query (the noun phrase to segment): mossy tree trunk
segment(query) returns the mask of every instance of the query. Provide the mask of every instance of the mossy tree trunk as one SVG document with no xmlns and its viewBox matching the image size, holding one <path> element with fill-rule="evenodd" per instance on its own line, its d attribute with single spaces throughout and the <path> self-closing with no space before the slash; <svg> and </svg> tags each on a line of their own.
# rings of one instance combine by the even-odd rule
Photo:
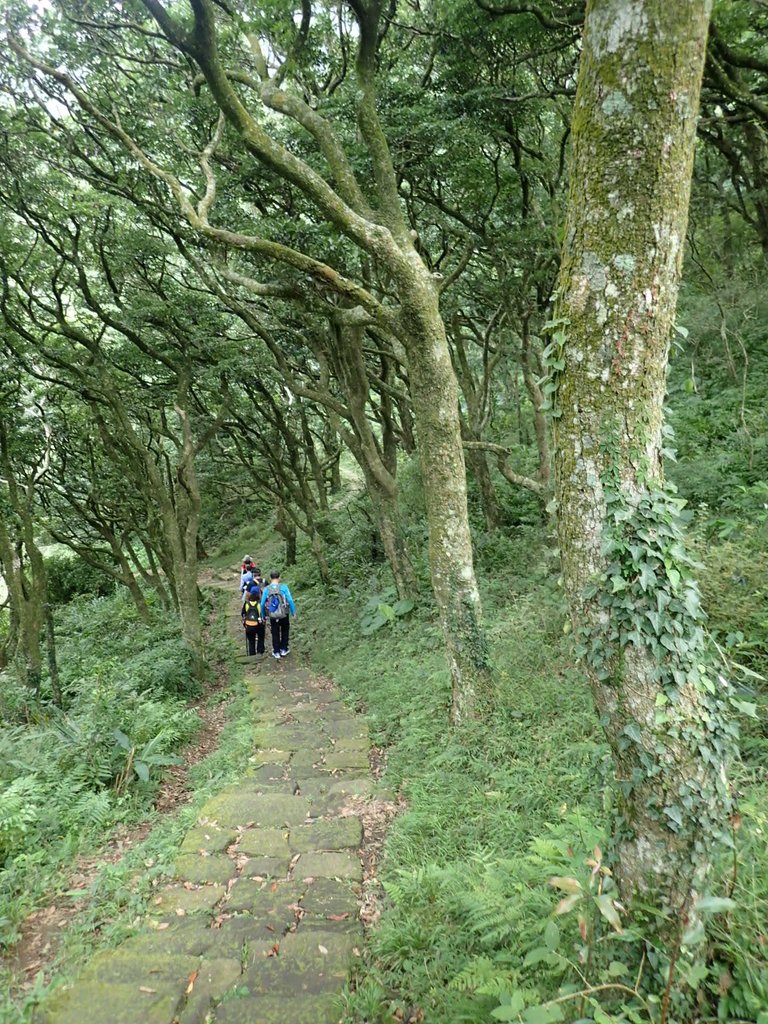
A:
<svg viewBox="0 0 768 1024">
<path fill-rule="evenodd" d="M 571 186 L 554 337 L 547 353 L 554 389 L 556 499 L 564 578 L 574 627 L 614 757 L 618 787 L 618 813 L 614 833 L 617 883 L 624 903 L 657 901 L 669 916 L 660 931 L 678 928 L 708 872 L 712 838 L 728 828 L 729 805 L 724 770 L 731 728 L 724 713 L 722 684 L 707 662 L 696 584 L 691 578 L 679 521 L 680 503 L 663 481 L 663 408 L 669 339 L 673 325 L 684 244 L 698 104 L 710 9 L 710 0 L 671 4 L 666 0 L 592 0 L 588 5 L 573 124 Z"/>
</svg>

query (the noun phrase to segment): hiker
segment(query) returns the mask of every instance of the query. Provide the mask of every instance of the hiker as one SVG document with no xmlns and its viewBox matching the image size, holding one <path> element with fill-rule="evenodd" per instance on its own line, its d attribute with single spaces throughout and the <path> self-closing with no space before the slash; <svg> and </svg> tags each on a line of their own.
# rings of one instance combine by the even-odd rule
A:
<svg viewBox="0 0 768 1024">
<path fill-rule="evenodd" d="M 264 588 L 261 599 L 261 612 L 264 619 L 268 618 L 270 623 L 273 649 L 272 656 L 277 659 L 287 656 L 289 652 L 289 612 L 295 619 L 296 611 L 294 602 L 287 585 L 280 582 L 280 572 L 273 570 L 270 574 L 270 584 Z"/>
<path fill-rule="evenodd" d="M 246 588 L 252 582 L 254 565 L 251 556 L 245 555 L 242 561 L 240 575 L 240 591 L 243 596 Z"/>
<path fill-rule="evenodd" d="M 261 612 L 261 589 L 257 586 L 252 586 L 245 596 L 242 607 L 241 613 L 247 644 L 247 652 L 248 656 L 265 653 L 265 622 Z"/>
</svg>

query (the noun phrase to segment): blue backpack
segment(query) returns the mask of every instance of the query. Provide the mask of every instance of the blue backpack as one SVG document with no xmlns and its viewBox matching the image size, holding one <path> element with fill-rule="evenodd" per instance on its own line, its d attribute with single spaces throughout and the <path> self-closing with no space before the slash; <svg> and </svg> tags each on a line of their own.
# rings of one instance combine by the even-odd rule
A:
<svg viewBox="0 0 768 1024">
<path fill-rule="evenodd" d="M 288 603 L 285 595 L 280 588 L 280 585 L 272 583 L 268 586 L 265 607 L 270 620 L 284 619 L 288 614 Z"/>
</svg>

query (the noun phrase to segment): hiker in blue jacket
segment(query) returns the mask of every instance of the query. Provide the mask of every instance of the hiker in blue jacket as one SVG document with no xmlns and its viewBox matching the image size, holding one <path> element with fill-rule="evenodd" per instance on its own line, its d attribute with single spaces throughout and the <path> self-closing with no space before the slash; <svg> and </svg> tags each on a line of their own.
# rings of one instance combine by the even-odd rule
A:
<svg viewBox="0 0 768 1024">
<path fill-rule="evenodd" d="M 289 652 L 289 614 L 295 618 L 296 610 L 294 602 L 287 585 L 280 582 L 280 572 L 273 570 L 270 574 L 270 584 L 264 588 L 261 599 L 261 607 L 262 617 L 269 620 L 271 629 L 273 651 L 272 656 L 277 659 L 287 656 Z"/>
</svg>

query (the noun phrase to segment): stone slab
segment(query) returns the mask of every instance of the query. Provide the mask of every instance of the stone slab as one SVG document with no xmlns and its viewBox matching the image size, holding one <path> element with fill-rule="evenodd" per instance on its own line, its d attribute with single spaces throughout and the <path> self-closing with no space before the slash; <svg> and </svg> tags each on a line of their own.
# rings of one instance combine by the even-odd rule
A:
<svg viewBox="0 0 768 1024">
<path fill-rule="evenodd" d="M 348 962 L 321 956 L 318 949 L 316 955 L 308 954 L 287 956 L 282 953 L 285 941 L 280 944 L 280 951 L 277 956 L 266 957 L 246 969 L 241 979 L 251 995 L 271 995 L 282 994 L 294 996 L 319 994 L 338 991 L 343 986 L 348 974 Z"/>
<path fill-rule="evenodd" d="M 278 828 L 282 826 L 301 823 L 306 816 L 309 806 L 308 802 L 300 796 L 248 793 L 239 788 L 235 793 L 229 792 L 215 797 L 204 806 L 203 811 L 208 818 L 215 819 L 222 823 L 246 824 L 252 822 L 256 825 Z"/>
<path fill-rule="evenodd" d="M 90 961 L 78 980 L 78 984 L 87 983 L 120 984 L 159 988 L 161 982 L 179 986 L 179 995 L 183 991 L 189 975 L 197 969 L 200 961 L 198 957 L 186 955 L 169 955 L 165 956 L 147 955 L 125 952 L 119 949 L 99 952 Z"/>
<path fill-rule="evenodd" d="M 285 930 L 295 921 L 295 912 L 293 908 L 302 898 L 307 888 L 304 883 L 290 880 L 276 882 L 260 883 L 252 879 L 240 878 L 232 887 L 227 909 L 232 912 L 247 912 L 259 921 L 263 921 Z"/>
<path fill-rule="evenodd" d="M 207 885 L 188 889 L 181 885 L 162 889 L 156 896 L 150 908 L 150 916 L 164 916 L 168 914 L 174 915 L 180 909 L 185 915 L 208 912 L 222 899 L 226 891 L 225 886 L 215 885 Z"/>
<path fill-rule="evenodd" d="M 104 984 L 96 982 L 84 982 L 69 990 L 55 994 L 47 1003 L 41 1016 L 37 1018 L 38 1024 L 84 1024 L 88 1022 L 108 1024 L 170 1024 L 181 997 L 178 992 L 160 991 L 153 993 L 141 993 L 136 984 Z"/>
<path fill-rule="evenodd" d="M 214 944 L 215 934 L 203 918 L 199 917 L 180 918 L 164 929 L 156 928 L 144 931 L 126 941 L 120 947 L 120 952 L 159 957 L 178 955 L 201 956 Z"/>
<path fill-rule="evenodd" d="M 362 863 L 358 857 L 345 852 L 304 853 L 294 869 L 295 876 L 304 879 L 311 877 L 316 878 L 336 878 L 362 881 L 363 874 Z"/>
<path fill-rule="evenodd" d="M 330 750 L 330 744 L 322 746 L 318 745 L 297 750 L 291 761 L 291 768 L 293 772 L 309 767 L 315 767 L 322 764 L 325 756 Z"/>
<path fill-rule="evenodd" d="M 249 858 L 242 868 L 242 875 L 251 878 L 262 878 L 281 879 L 287 876 L 290 861 L 288 856 L 281 858 L 267 858 L 263 857 Z"/>
<path fill-rule="evenodd" d="M 301 902 L 302 909 L 307 913 L 320 917 L 336 916 L 347 913 L 356 918 L 359 910 L 359 898 L 354 885 L 350 883 L 333 879 L 317 878 L 307 888 Z"/>
<path fill-rule="evenodd" d="M 185 1005 L 178 1016 L 178 1024 L 205 1024 L 214 1004 L 218 1000 L 238 982 L 241 974 L 241 964 L 239 960 L 217 958 L 203 961 L 199 966 L 197 976 L 194 980 L 192 991 L 187 993 Z"/>
<path fill-rule="evenodd" d="M 249 914 L 225 919 L 219 928 L 213 930 L 214 940 L 209 955 L 219 958 L 236 960 L 242 964 L 249 954 L 260 957 L 264 956 L 275 940 L 272 936 L 264 937 L 263 930 L 259 931 L 253 918 Z"/>
<path fill-rule="evenodd" d="M 368 729 L 366 725 L 353 717 L 353 716 L 330 719 L 324 719 L 323 726 L 325 733 L 338 741 L 344 738 L 368 738 Z"/>
<path fill-rule="evenodd" d="M 367 797 L 373 795 L 374 785 L 373 780 L 369 778 L 346 778 L 330 783 L 330 794 L 346 796 L 350 795 Z"/>
<path fill-rule="evenodd" d="M 241 833 L 237 852 L 249 856 L 272 857 L 289 856 L 288 831 L 284 829 L 266 829 L 261 828 L 247 830 Z"/>
<path fill-rule="evenodd" d="M 227 856 L 219 854 L 208 856 L 189 854 L 181 854 L 176 860 L 174 866 L 174 877 L 197 884 L 210 883 L 226 884 L 228 880 L 236 876 L 237 871 L 235 863 Z"/>
<path fill-rule="evenodd" d="M 180 852 L 184 853 L 197 854 L 204 850 L 207 854 L 222 853 L 237 839 L 237 832 L 235 828 L 224 829 L 213 825 L 208 826 L 198 826 L 190 830 L 185 836 L 180 847 Z"/>
<path fill-rule="evenodd" d="M 363 770 L 368 768 L 368 760 L 367 753 L 363 751 L 335 751 L 326 755 L 325 762 L 325 767 L 329 770 L 345 770 L 352 769 Z"/>
<path fill-rule="evenodd" d="M 290 831 L 289 842 L 291 850 L 306 853 L 313 851 L 334 851 L 359 847 L 362 841 L 363 830 L 360 820 L 352 816 L 329 820 L 320 820 L 310 824 L 295 827 Z"/>
<path fill-rule="evenodd" d="M 291 760 L 292 752 L 278 749 L 263 749 L 258 752 L 258 754 L 249 759 L 253 765 L 257 767 L 266 763 L 280 764 L 285 765 Z"/>
<path fill-rule="evenodd" d="M 339 997 L 324 995 L 305 999 L 293 998 L 256 997 L 234 998 L 219 1005 L 216 1009 L 214 1018 L 215 1024 L 337 1024 L 342 1012 Z"/>
<path fill-rule="evenodd" d="M 286 765 L 278 763 L 267 763 L 248 769 L 242 778 L 249 780 L 253 780 L 257 783 L 272 783 L 285 781 L 284 777 L 286 770 Z"/>
</svg>

